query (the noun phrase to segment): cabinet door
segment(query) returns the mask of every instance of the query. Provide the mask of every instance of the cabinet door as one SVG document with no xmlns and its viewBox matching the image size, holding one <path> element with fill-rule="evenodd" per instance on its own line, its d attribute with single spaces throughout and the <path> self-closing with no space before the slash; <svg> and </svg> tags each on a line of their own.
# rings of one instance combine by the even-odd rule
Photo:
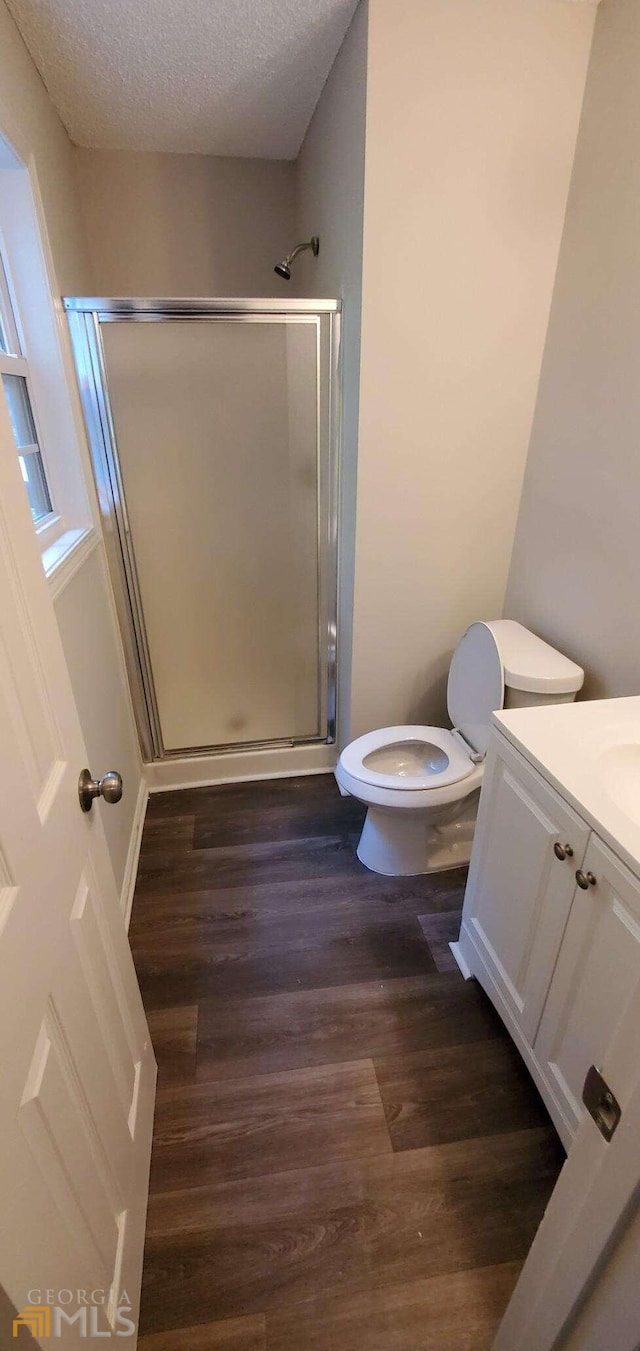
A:
<svg viewBox="0 0 640 1351">
<path fill-rule="evenodd" d="M 584 1110 L 581 1097 L 585 1077 L 590 1064 L 601 1068 L 617 1030 L 640 985 L 640 883 L 596 836 L 592 837 L 581 869 L 597 880 L 584 891 L 576 885 L 570 913 L 534 1047 L 535 1054 L 555 1094 L 561 1100 L 574 1131 Z"/>
<path fill-rule="evenodd" d="M 575 868 L 582 864 L 590 829 L 559 796 L 507 743 L 494 743 L 488 757 L 477 830 L 462 920 L 491 977 L 500 989 L 514 1019 L 530 1046 L 534 1039 L 572 900 Z M 565 859 L 556 857 L 554 845 L 573 850 Z"/>
</svg>

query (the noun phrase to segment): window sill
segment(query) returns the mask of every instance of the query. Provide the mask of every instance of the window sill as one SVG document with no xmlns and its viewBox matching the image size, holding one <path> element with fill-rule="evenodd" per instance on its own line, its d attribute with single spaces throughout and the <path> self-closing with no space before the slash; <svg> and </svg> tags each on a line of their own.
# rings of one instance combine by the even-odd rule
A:
<svg viewBox="0 0 640 1351">
<path fill-rule="evenodd" d="M 98 544 L 99 537 L 96 529 L 92 526 L 67 530 L 42 551 L 43 566 L 49 585 L 51 595 L 54 600 L 66 586 Z"/>
</svg>

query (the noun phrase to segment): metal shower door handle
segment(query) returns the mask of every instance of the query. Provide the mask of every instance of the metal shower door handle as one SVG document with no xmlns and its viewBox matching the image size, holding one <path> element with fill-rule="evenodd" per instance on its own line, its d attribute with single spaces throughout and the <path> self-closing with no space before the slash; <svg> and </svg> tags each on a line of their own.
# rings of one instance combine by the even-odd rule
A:
<svg viewBox="0 0 640 1351">
<path fill-rule="evenodd" d="M 123 783 L 121 775 L 115 771 L 109 771 L 99 780 L 94 780 L 88 768 L 84 768 L 80 775 L 78 783 L 78 794 L 81 808 L 83 812 L 91 811 L 93 800 L 101 795 L 107 803 L 115 804 L 121 800 L 123 792 Z"/>
</svg>

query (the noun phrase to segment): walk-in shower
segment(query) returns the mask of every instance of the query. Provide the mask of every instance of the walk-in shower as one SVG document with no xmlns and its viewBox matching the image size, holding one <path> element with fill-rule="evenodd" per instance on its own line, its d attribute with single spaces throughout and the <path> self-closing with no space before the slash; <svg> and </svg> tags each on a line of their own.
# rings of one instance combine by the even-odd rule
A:
<svg viewBox="0 0 640 1351">
<path fill-rule="evenodd" d="M 328 743 L 335 739 L 339 301 L 109 300 L 76 298 L 65 300 L 105 532 L 105 536 L 143 754 L 149 760 L 226 751 Z"/>
</svg>

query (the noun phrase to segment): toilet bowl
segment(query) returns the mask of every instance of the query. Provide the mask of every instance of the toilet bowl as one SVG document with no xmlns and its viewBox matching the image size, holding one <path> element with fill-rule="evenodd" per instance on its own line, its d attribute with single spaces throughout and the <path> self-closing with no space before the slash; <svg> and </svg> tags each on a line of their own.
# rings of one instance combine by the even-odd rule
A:
<svg viewBox="0 0 640 1351">
<path fill-rule="evenodd" d="M 353 741 L 342 752 L 335 773 L 342 794 L 354 796 L 368 808 L 357 852 L 361 862 L 372 871 L 392 876 L 421 874 L 453 867 L 469 862 L 493 712 L 503 708 L 573 700 L 585 677 L 581 668 L 513 620 L 472 623 L 458 643 L 450 667 L 446 702 L 453 729 L 420 725 L 397 725 L 370 732 Z"/>
<path fill-rule="evenodd" d="M 358 848 L 358 857 L 370 870 L 389 875 L 410 875 L 452 866 L 469 858 L 479 790 L 483 774 L 483 764 L 473 762 L 468 751 L 451 731 L 438 727 L 404 725 L 385 728 L 360 737 L 344 750 L 335 774 L 339 787 L 369 806 Z"/>
</svg>

